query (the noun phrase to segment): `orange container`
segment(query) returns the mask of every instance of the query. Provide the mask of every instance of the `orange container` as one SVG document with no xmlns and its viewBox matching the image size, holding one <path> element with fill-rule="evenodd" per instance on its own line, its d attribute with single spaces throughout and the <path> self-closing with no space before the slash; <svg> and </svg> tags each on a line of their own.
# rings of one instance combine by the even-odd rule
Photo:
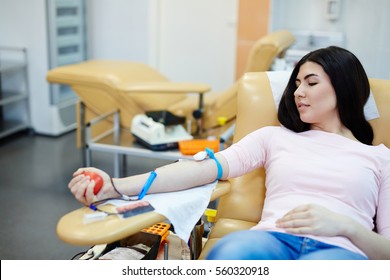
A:
<svg viewBox="0 0 390 280">
<path fill-rule="evenodd" d="M 196 139 L 192 140 L 179 141 L 178 145 L 180 152 L 184 155 L 194 155 L 199 152 L 203 151 L 207 148 L 211 149 L 215 152 L 218 152 L 220 143 L 219 144 L 219 139 L 212 140 L 204 139 Z"/>
<path fill-rule="evenodd" d="M 163 242 L 169 234 L 169 231 L 170 225 L 166 223 L 161 222 L 161 223 L 154 224 L 153 226 L 146 228 L 140 231 L 154 234 L 156 234 L 161 236 L 161 242 Z"/>
</svg>

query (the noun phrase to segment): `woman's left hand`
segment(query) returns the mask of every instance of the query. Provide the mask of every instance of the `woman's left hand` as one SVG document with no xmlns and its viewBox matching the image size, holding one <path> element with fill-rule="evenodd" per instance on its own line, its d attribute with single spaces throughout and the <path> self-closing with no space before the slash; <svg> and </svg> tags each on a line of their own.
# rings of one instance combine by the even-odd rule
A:
<svg viewBox="0 0 390 280">
<path fill-rule="evenodd" d="M 313 204 L 306 204 L 295 208 L 288 212 L 281 218 L 276 221 L 276 226 L 285 229 L 286 232 L 298 234 L 306 234 L 326 236 L 331 236 L 342 235 L 343 229 L 347 224 L 349 219 L 345 216 L 339 214 L 321 206 Z"/>
</svg>

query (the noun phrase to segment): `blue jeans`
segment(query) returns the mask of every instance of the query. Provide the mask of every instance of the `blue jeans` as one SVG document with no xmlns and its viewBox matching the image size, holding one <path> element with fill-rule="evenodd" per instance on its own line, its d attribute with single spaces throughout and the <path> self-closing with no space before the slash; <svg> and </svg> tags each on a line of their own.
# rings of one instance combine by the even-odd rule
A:
<svg viewBox="0 0 390 280">
<path fill-rule="evenodd" d="M 261 231 L 257 230 L 247 230 L 232 233 L 219 240 L 209 253 L 206 259 L 215 260 L 299 260 L 367 260 L 366 256 L 356 253 L 340 247 L 320 242 L 310 238 L 297 236 L 285 233 Z"/>
</svg>

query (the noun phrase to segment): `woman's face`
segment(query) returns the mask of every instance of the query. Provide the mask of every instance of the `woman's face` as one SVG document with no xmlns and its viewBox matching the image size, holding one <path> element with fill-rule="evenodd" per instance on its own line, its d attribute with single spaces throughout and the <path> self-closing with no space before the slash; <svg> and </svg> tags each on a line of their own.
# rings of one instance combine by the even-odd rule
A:
<svg viewBox="0 0 390 280">
<path fill-rule="evenodd" d="M 340 125 L 339 115 L 338 115 L 336 95 L 330 79 L 323 69 L 319 64 L 312 62 L 305 62 L 300 68 L 296 80 L 296 84 L 297 88 L 294 94 L 295 99 L 295 103 L 299 112 L 302 121 L 311 124 L 312 129 L 318 128 L 327 130 L 332 128 L 336 125 Z"/>
</svg>

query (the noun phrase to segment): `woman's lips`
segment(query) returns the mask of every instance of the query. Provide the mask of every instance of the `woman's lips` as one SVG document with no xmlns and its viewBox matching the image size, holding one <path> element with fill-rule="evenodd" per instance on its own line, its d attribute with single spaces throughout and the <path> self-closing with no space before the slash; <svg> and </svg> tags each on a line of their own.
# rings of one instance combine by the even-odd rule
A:
<svg viewBox="0 0 390 280">
<path fill-rule="evenodd" d="M 309 107 L 309 105 L 302 102 L 298 102 L 297 107 L 300 108 L 305 107 Z"/>
</svg>

